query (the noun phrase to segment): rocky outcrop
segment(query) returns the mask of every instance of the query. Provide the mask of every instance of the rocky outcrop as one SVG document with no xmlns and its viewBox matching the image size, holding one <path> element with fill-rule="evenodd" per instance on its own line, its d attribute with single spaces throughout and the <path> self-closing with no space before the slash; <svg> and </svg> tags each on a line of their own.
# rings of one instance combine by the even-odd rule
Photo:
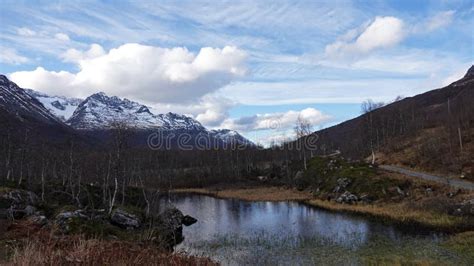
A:
<svg viewBox="0 0 474 266">
<path fill-rule="evenodd" d="M 85 210 L 80 209 L 72 211 L 63 211 L 56 215 L 54 222 L 59 228 L 63 233 L 68 233 L 72 232 L 75 226 L 88 221 L 93 221 L 105 223 L 108 223 L 107 214 L 104 210 Z"/>
<path fill-rule="evenodd" d="M 140 227 L 141 226 L 141 222 L 139 218 L 137 216 L 120 209 L 116 209 L 112 214 L 110 218 L 111 223 L 120 227 L 124 229 L 136 229 Z"/>
<path fill-rule="evenodd" d="M 39 202 L 38 198 L 35 193 L 29 191 L 18 189 L 14 189 L 0 188 L 0 217 L 5 219 L 9 218 L 18 219 L 36 214 L 37 210 L 36 206 L 37 206 Z"/>
<path fill-rule="evenodd" d="M 337 184 L 333 191 L 334 193 L 338 193 L 346 189 L 352 182 L 349 178 L 343 177 L 339 178 L 336 180 Z"/>
<path fill-rule="evenodd" d="M 352 204 L 358 201 L 359 200 L 357 196 L 347 191 L 344 192 L 344 193 L 339 196 L 336 200 L 336 202 L 341 203 Z"/>
</svg>

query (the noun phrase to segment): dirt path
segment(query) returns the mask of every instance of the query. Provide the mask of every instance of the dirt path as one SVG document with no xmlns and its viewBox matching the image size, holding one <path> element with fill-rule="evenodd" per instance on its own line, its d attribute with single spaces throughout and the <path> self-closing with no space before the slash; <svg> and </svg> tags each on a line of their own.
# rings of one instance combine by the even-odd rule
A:
<svg viewBox="0 0 474 266">
<path fill-rule="evenodd" d="M 418 172 L 406 169 L 401 167 L 389 165 L 381 165 L 378 167 L 384 170 L 398 173 L 427 180 L 449 185 L 453 187 L 470 190 L 474 190 L 474 183 L 472 182 L 443 177 L 437 176 L 432 175 L 420 172 Z"/>
</svg>

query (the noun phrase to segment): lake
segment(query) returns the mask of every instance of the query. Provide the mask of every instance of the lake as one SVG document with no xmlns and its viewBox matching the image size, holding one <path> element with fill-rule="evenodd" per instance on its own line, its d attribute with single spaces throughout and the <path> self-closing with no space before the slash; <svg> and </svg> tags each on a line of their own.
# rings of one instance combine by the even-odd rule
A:
<svg viewBox="0 0 474 266">
<path fill-rule="evenodd" d="M 185 214 L 198 218 L 198 223 L 183 229 L 185 240 L 176 247 L 176 252 L 185 252 L 189 254 L 210 257 L 225 265 L 309 265 L 313 264 L 354 265 L 370 263 L 387 257 L 403 263 L 405 259 L 427 259 L 435 258 L 442 261 L 452 262 L 462 260 L 439 245 L 444 236 L 438 234 L 412 228 L 400 228 L 380 223 L 364 217 L 327 211 L 296 202 L 250 202 L 233 199 L 220 199 L 202 195 L 178 193 L 169 195 L 161 200 L 161 205 L 171 204 L 177 207 Z"/>
</svg>

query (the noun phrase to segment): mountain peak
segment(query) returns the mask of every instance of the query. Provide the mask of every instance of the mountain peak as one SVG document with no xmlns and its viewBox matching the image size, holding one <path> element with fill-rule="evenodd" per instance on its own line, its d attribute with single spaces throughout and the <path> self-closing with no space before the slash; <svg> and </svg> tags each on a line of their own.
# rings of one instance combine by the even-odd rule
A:
<svg viewBox="0 0 474 266">
<path fill-rule="evenodd" d="M 474 78 L 474 65 L 472 65 L 468 70 L 464 77 L 465 78 Z"/>
<path fill-rule="evenodd" d="M 5 75 L 1 74 L 0 75 L 0 84 L 5 84 L 11 81 L 9 81 L 9 80 Z"/>
</svg>

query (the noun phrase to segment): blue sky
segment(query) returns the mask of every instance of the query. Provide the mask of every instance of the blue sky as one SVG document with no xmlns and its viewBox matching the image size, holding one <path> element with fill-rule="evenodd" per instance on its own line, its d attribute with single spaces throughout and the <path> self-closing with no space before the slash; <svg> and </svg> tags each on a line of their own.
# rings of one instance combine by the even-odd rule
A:
<svg viewBox="0 0 474 266">
<path fill-rule="evenodd" d="M 474 48 L 474 10 L 472 1 L 257 1 L 105 1 L 5 1 L 0 2 L 0 71 L 22 86 L 53 94 L 74 97 L 85 97 L 97 91 L 128 98 L 150 105 L 157 112 L 171 111 L 191 115 L 207 126 L 214 128 L 225 127 L 235 129 L 256 141 L 266 143 L 292 137 L 292 128 L 298 115 L 311 121 L 315 129 L 332 125 L 358 115 L 360 103 L 366 99 L 389 102 L 399 95 L 410 96 L 445 85 L 461 77 L 473 62 Z"/>
</svg>

